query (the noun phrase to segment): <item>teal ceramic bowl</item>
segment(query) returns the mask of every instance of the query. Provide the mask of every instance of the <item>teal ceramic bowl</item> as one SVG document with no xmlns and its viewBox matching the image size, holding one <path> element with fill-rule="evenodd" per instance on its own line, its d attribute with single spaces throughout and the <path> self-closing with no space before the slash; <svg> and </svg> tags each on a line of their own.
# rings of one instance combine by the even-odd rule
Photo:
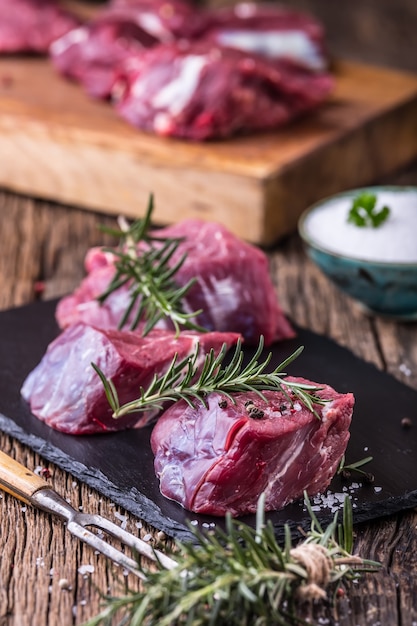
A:
<svg viewBox="0 0 417 626">
<path fill-rule="evenodd" d="M 308 256 L 338 288 L 359 302 L 365 312 L 402 320 L 417 320 L 417 187 L 371 187 L 345 192 L 325 199 L 313 205 L 302 214 L 299 220 L 298 229 Z M 361 228 L 347 219 L 355 199 L 365 193 L 376 197 L 375 213 L 387 205 L 389 209 L 388 218 L 378 227 L 366 226 Z"/>
</svg>

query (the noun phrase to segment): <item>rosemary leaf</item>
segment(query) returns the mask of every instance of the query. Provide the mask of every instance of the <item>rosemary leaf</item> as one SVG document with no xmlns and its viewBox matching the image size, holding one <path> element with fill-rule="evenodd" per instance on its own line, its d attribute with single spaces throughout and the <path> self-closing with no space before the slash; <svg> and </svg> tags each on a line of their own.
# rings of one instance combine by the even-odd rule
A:
<svg viewBox="0 0 417 626">
<path fill-rule="evenodd" d="M 264 371 L 271 358 L 271 354 L 262 362 L 258 361 L 263 349 L 264 342 L 261 336 L 258 347 L 253 357 L 247 365 L 243 366 L 243 354 L 240 340 L 238 341 L 229 364 L 223 365 L 228 346 L 224 343 L 218 355 L 211 350 L 205 357 L 202 369 L 198 366 L 199 346 L 197 346 L 193 354 L 179 361 L 176 354 L 164 375 L 158 377 L 156 374 L 147 389 L 141 387 L 138 391 L 138 398 L 121 406 L 114 384 L 104 374 L 96 364 L 92 364 L 103 384 L 106 396 L 113 411 L 113 418 L 119 418 L 129 413 L 157 408 L 167 401 L 185 400 L 192 407 L 198 399 L 206 405 L 206 396 L 212 392 L 220 392 L 231 401 L 235 402 L 232 394 L 242 392 L 254 392 L 264 399 L 263 391 L 283 391 L 289 402 L 293 403 L 289 390 L 293 393 L 296 398 L 318 417 L 313 404 L 323 405 L 327 401 L 314 394 L 321 389 L 312 385 L 284 380 L 286 375 L 283 366 L 289 363 L 301 353 L 302 347 L 268 373 Z"/>
<path fill-rule="evenodd" d="M 138 592 L 128 590 L 121 597 L 105 596 L 106 606 L 100 614 L 89 621 L 85 626 L 212 626 L 293 625 L 304 623 L 299 611 L 301 603 L 307 599 L 326 599 L 329 592 L 334 591 L 341 580 L 357 579 L 361 572 L 378 570 L 380 564 L 354 555 L 338 542 L 338 535 L 345 538 L 345 545 L 353 546 L 353 530 L 349 498 L 345 500 L 343 517 L 340 525 L 337 515 L 324 531 L 313 514 L 311 520 L 311 528 L 301 543 L 293 547 L 289 527 L 285 526 L 285 548 L 279 546 L 271 521 L 265 522 L 262 496 L 258 504 L 256 529 L 227 515 L 225 532 L 218 527 L 212 531 L 203 533 L 190 526 L 193 538 L 190 542 L 176 542 L 176 547 L 169 551 L 178 564 L 175 568 L 166 571 L 159 562 L 156 571 L 141 568 L 145 576 L 144 587 Z M 307 496 L 304 497 L 307 508 L 312 513 Z"/>
<path fill-rule="evenodd" d="M 120 230 L 105 230 L 120 239 L 118 249 L 102 248 L 114 255 L 116 272 L 106 290 L 98 296 L 97 300 L 102 304 L 113 293 L 125 285 L 129 285 L 129 302 L 119 322 L 119 328 L 123 328 L 130 321 L 130 329 L 135 329 L 144 320 L 142 334 L 147 335 L 162 318 L 169 318 L 177 334 L 182 328 L 197 330 L 203 333 L 207 331 L 193 320 L 201 313 L 201 310 L 186 313 L 183 306 L 185 297 L 197 279 L 192 279 L 182 286 L 176 284 L 175 277 L 187 257 L 184 253 L 173 265 L 171 261 L 181 242 L 182 238 L 162 238 L 149 233 L 153 208 L 153 196 L 151 195 L 145 216 L 129 226 L 123 219 L 119 220 Z"/>
</svg>

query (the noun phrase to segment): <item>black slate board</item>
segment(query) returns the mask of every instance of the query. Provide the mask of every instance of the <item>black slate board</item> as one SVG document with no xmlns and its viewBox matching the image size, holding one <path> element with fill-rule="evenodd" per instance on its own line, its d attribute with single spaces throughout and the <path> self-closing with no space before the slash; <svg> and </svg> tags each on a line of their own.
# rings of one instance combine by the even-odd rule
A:
<svg viewBox="0 0 417 626">
<path fill-rule="evenodd" d="M 191 538 L 187 523 L 192 521 L 204 529 L 214 523 L 223 525 L 222 519 L 190 513 L 161 496 L 153 468 L 153 458 L 149 444 L 150 428 L 102 435 L 78 437 L 62 434 L 51 429 L 32 416 L 26 404 L 20 397 L 20 387 L 25 377 L 41 358 L 48 343 L 59 333 L 54 318 L 55 300 L 10 310 L 0 313 L 0 429 L 11 435 L 124 508 L 169 535 L 184 539 Z M 352 497 L 355 522 L 369 520 L 417 505 L 417 428 L 403 429 L 401 419 L 407 415 L 417 425 L 417 392 L 361 360 L 329 339 L 299 328 L 297 338 L 274 345 L 271 365 L 277 364 L 301 344 L 305 350 L 288 371 L 293 374 L 328 383 L 341 392 L 352 391 L 357 398 L 347 454 L 348 463 L 372 454 L 373 460 L 367 469 L 375 475 L 375 483 L 358 485 L 343 482 L 338 475 L 333 479 L 326 501 L 312 503 L 319 519 L 326 522 L 340 505 L 331 503 L 345 491 Z M 303 503 L 299 502 L 268 515 L 280 536 L 285 521 L 292 527 L 308 526 L 310 520 Z M 254 525 L 254 516 L 246 516 L 243 521 Z"/>
</svg>

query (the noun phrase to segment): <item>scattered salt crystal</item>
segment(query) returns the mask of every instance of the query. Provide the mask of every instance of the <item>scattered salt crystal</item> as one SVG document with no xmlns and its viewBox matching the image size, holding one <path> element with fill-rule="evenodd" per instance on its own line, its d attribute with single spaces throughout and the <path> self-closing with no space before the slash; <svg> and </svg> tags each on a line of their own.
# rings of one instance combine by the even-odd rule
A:
<svg viewBox="0 0 417 626">
<path fill-rule="evenodd" d="M 374 492 L 377 493 L 381 492 L 382 491 L 382 487 L 374 487 Z"/>
<path fill-rule="evenodd" d="M 80 603 L 81 606 L 85 606 L 87 604 L 87 600 L 86 599 L 82 599 L 80 602 Z"/>
<path fill-rule="evenodd" d="M 144 541 L 148 542 L 149 541 L 152 539 L 152 535 L 149 533 L 148 533 L 144 535 L 143 540 Z"/>
<path fill-rule="evenodd" d="M 54 568 L 51 568 L 49 572 L 49 574 L 51 577 L 54 576 Z"/>
<path fill-rule="evenodd" d="M 127 515 L 123 515 L 116 511 L 115 510 L 114 515 L 115 517 L 122 522 L 121 524 L 121 528 L 124 529 L 126 529 L 128 518 L 128 516 Z"/>
<path fill-rule="evenodd" d="M 204 528 L 209 528 L 210 526 L 210 524 L 206 522 L 203 522 L 202 525 Z"/>
<path fill-rule="evenodd" d="M 82 511 L 83 510 L 83 506 L 81 505 L 78 507 L 79 511 Z"/>
<path fill-rule="evenodd" d="M 189 522 L 191 523 L 190 524 L 194 526 L 197 526 L 198 524 L 198 520 L 193 520 Z"/>
<path fill-rule="evenodd" d="M 410 368 L 404 363 L 402 363 L 401 365 L 400 363 L 399 369 L 404 375 L 408 377 L 411 376 L 412 372 Z"/>
<path fill-rule="evenodd" d="M 365 446 L 364 449 L 365 452 L 369 450 L 369 447 L 367 446 Z"/>
<path fill-rule="evenodd" d="M 86 575 L 90 573 L 93 573 L 95 570 L 94 566 L 90 564 L 84 564 L 86 565 L 81 565 L 78 569 L 78 573 L 80 573 L 82 575 Z"/>
<path fill-rule="evenodd" d="M 72 613 L 73 617 L 76 617 L 77 613 L 77 607 L 78 606 L 74 605 L 72 607 Z"/>
<path fill-rule="evenodd" d="M 43 469 L 42 466 L 39 465 L 35 467 L 34 470 L 33 470 L 36 475 L 40 476 L 42 469 Z"/>
<path fill-rule="evenodd" d="M 75 481 L 72 482 L 72 486 L 73 488 L 77 487 L 77 482 Z"/>
<path fill-rule="evenodd" d="M 44 567 L 45 565 L 45 563 L 43 557 L 37 557 L 36 560 L 36 566 L 39 567 Z"/>
<path fill-rule="evenodd" d="M 27 511 L 27 507 L 26 506 L 22 506 L 21 509 L 22 512 L 26 512 Z"/>
<path fill-rule="evenodd" d="M 143 525 L 142 526 L 142 522 L 139 521 L 135 523 L 135 526 L 139 529 L 141 529 Z"/>
</svg>

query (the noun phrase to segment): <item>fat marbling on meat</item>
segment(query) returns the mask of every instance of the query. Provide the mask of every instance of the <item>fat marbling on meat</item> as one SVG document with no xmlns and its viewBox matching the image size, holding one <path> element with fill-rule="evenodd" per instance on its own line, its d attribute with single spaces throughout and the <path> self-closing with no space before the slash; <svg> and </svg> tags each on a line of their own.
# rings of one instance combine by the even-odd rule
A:
<svg viewBox="0 0 417 626">
<path fill-rule="evenodd" d="M 67 33 L 53 44 L 50 49 L 50 55 L 55 68 L 63 75 L 81 84 L 88 94 L 96 98 L 108 99 L 111 94 L 117 72 L 118 65 L 130 57 L 140 55 L 144 50 L 163 42 L 172 41 L 200 30 L 200 18 L 191 5 L 183 0 L 117 0 L 107 5 L 89 22 Z"/>
<path fill-rule="evenodd" d="M 31 52 L 43 54 L 47 54 L 50 44 L 77 26 L 79 22 L 77 18 L 69 12 L 60 7 L 56 0 L 0 0 L 0 53 L 8 53 Z"/>
<path fill-rule="evenodd" d="M 353 394 L 340 394 L 330 387 L 302 379 L 288 377 L 287 381 L 298 381 L 321 387 L 315 394 L 329 401 L 323 405 L 314 404 L 318 417 L 294 398 L 293 406 L 282 392 L 265 391 L 266 403 L 256 393 L 234 394 L 235 405 L 218 393 L 212 393 L 207 397 L 208 409 L 199 401 L 194 409 L 182 401 L 171 406 L 160 416 L 151 436 L 151 444 L 155 457 L 155 470 L 160 482 L 161 493 L 182 505 L 185 509 L 198 513 L 221 516 L 228 512 L 235 516 L 256 512 L 259 495 L 265 492 L 265 510 L 277 510 L 303 496 L 303 492 L 313 495 L 326 489 L 335 473 L 347 446 L 354 401 Z"/>
<path fill-rule="evenodd" d="M 155 231 L 160 237 L 183 239 L 171 261 L 174 265 L 183 254 L 187 255 L 184 263 L 175 276 L 175 282 L 181 287 L 194 277 L 198 280 L 187 295 L 184 307 L 185 311 L 204 311 L 196 318 L 199 324 L 211 331 L 234 332 L 240 333 L 248 344 L 257 344 L 262 334 L 267 345 L 277 340 L 293 337 L 295 333 L 279 305 L 273 284 L 269 274 L 267 257 L 261 250 L 241 240 L 222 225 L 212 222 L 204 222 L 200 220 L 185 220 L 174 225 Z M 88 252 L 85 263 L 87 275 L 76 290 L 57 304 L 56 317 L 61 329 L 80 320 L 101 328 L 116 328 L 128 304 L 129 298 L 128 285 L 113 292 L 101 306 L 96 298 L 106 290 L 115 272 L 115 256 L 95 247 Z"/>
<path fill-rule="evenodd" d="M 324 29 L 321 23 L 311 15 L 278 4 L 266 3 L 241 2 L 229 7 L 207 10 L 206 15 L 207 25 L 203 36 L 213 42 L 221 45 L 239 49 L 261 55 L 272 61 L 282 59 L 287 59 L 314 72 L 322 72 L 328 69 L 328 55 L 326 50 Z"/>
<path fill-rule="evenodd" d="M 101 380 L 91 365 L 93 361 L 115 385 L 121 405 L 140 397 L 140 386 L 146 388 L 156 374 L 161 375 L 165 373 L 176 353 L 179 361 L 192 354 L 199 344 L 199 364 L 203 362 L 204 356 L 212 348 L 217 355 L 224 342 L 229 347 L 237 342 L 239 336 L 234 333 L 211 333 L 201 334 L 184 332 L 177 336 L 171 331 L 155 330 L 145 337 L 133 332 L 96 329 L 90 326 L 79 323 L 68 328 L 51 343 L 41 361 L 25 380 L 21 390 L 22 396 L 29 404 L 33 414 L 52 428 L 73 435 L 100 433 L 144 426 L 156 416 L 155 411 L 139 412 L 116 419 L 112 417 L 112 410 L 107 400 Z"/>
<path fill-rule="evenodd" d="M 260 55 L 216 44 L 203 38 L 198 41 L 181 41 L 157 46 L 127 60 L 119 66 L 113 94 L 116 109 L 121 116 L 131 124 L 145 131 L 167 136 L 196 141 L 220 139 L 243 133 L 273 129 L 284 125 L 322 104 L 332 90 L 334 80 L 326 73 L 315 73 L 287 60 L 279 59 L 272 63 Z"/>
</svg>

